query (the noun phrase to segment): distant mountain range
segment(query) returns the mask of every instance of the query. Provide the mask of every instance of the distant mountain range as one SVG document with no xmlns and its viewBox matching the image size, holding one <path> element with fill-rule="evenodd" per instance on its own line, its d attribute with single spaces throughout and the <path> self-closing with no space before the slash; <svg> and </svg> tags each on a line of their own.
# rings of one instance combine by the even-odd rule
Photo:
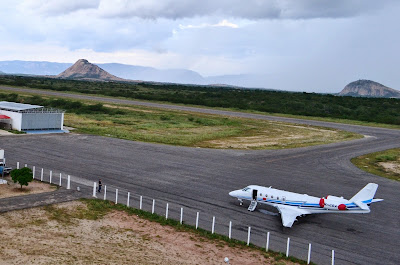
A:
<svg viewBox="0 0 400 265">
<path fill-rule="evenodd" d="M 400 98 L 400 91 L 387 87 L 379 83 L 369 80 L 360 80 L 349 83 L 339 94 L 339 95 L 345 96 L 368 97 L 374 97 L 395 98 Z"/>
<path fill-rule="evenodd" d="M 96 65 L 110 74 L 123 79 L 160 82 L 206 85 L 223 85 L 247 87 L 258 87 L 254 85 L 260 76 L 256 75 L 249 75 L 245 74 L 239 75 L 226 75 L 205 77 L 194 71 L 183 69 L 171 69 L 163 70 L 150 67 L 139 66 L 114 63 L 107 63 L 105 64 L 98 64 Z M 43 62 L 31 61 L 0 61 L 0 71 L 9 74 L 40 75 L 58 75 L 74 64 L 69 63 Z"/>
</svg>

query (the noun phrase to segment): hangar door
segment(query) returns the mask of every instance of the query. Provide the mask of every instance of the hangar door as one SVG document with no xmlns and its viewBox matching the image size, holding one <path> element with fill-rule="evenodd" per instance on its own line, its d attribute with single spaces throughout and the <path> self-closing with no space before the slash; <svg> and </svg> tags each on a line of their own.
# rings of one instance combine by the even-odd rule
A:
<svg viewBox="0 0 400 265">
<path fill-rule="evenodd" d="M 22 123 L 21 130 L 41 130 L 56 129 L 60 130 L 61 129 L 62 117 L 62 113 L 23 113 L 22 116 Z"/>
</svg>

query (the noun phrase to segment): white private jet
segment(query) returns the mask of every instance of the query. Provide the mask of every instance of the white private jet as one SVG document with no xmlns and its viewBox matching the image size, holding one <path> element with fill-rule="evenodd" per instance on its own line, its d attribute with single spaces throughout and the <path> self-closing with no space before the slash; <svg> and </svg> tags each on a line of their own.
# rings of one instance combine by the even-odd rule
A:
<svg viewBox="0 0 400 265">
<path fill-rule="evenodd" d="M 265 204 L 273 206 L 277 208 L 281 215 L 282 223 L 284 227 L 291 227 L 296 220 L 297 217 L 316 213 L 369 213 L 370 211 L 369 204 L 376 202 L 383 201 L 383 199 L 374 199 L 374 196 L 378 187 L 378 185 L 374 183 L 369 183 L 349 200 L 343 198 L 330 195 L 325 197 L 320 198 L 304 194 L 300 194 L 272 188 L 254 185 L 248 186 L 240 190 L 235 190 L 230 192 L 229 195 L 238 199 L 241 205 L 243 204 L 243 200 L 248 200 L 251 202 L 247 210 L 252 211 L 256 210 L 257 203 Z"/>
</svg>

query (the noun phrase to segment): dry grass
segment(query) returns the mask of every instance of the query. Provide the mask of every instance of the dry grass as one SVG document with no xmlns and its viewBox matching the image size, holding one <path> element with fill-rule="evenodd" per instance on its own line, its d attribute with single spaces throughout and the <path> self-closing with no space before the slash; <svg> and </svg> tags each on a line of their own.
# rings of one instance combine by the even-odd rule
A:
<svg viewBox="0 0 400 265">
<path fill-rule="evenodd" d="M 35 181 L 30 182 L 28 186 L 24 186 L 20 190 L 20 185 L 17 183 L 13 183 L 13 182 L 9 176 L 8 176 L 4 178 L 7 180 L 7 184 L 4 184 L 0 185 L 0 198 L 12 197 L 24 195 L 41 193 L 53 191 L 57 189 L 57 187 L 52 185 L 47 184 L 39 181 L 33 180 Z"/>
</svg>

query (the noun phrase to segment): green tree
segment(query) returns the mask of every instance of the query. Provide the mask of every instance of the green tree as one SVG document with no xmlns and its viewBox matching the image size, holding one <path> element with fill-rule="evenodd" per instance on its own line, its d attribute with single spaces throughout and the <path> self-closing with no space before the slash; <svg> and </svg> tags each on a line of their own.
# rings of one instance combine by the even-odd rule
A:
<svg viewBox="0 0 400 265">
<path fill-rule="evenodd" d="M 29 182 L 30 182 L 33 180 L 33 176 L 31 168 L 25 167 L 20 169 L 15 169 L 11 171 L 11 177 L 14 183 L 18 183 L 17 182 L 21 185 L 21 190 L 23 185 L 28 186 Z"/>
</svg>

